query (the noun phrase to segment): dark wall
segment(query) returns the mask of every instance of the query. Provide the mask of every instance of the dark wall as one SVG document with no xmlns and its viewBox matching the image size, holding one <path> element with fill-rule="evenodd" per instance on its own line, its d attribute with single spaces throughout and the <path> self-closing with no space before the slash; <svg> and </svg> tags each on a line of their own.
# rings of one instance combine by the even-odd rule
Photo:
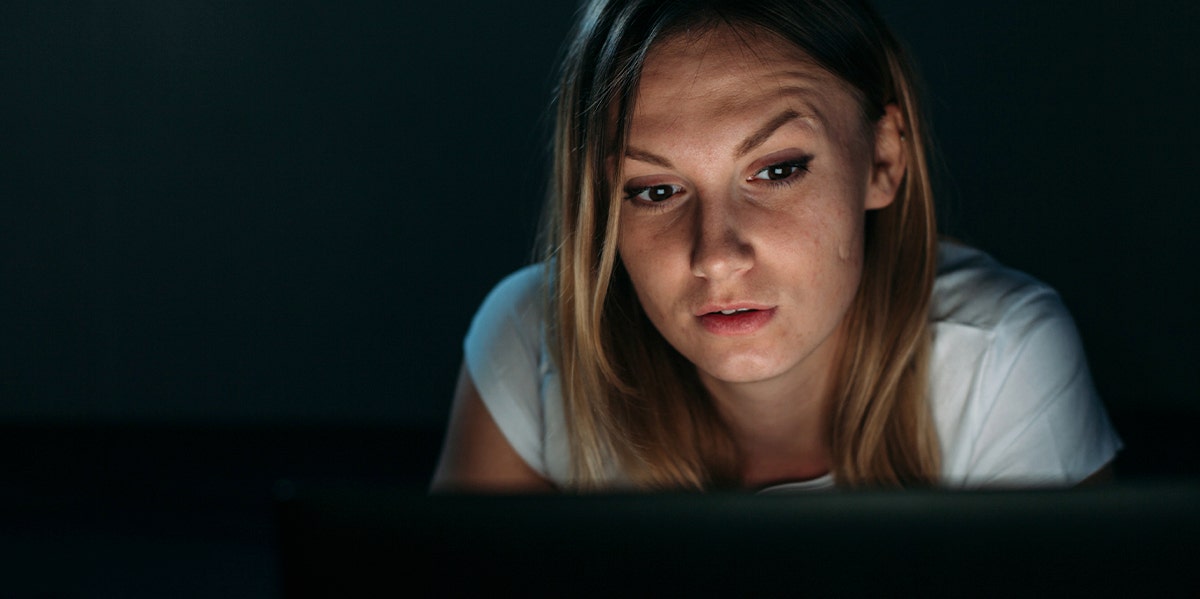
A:
<svg viewBox="0 0 1200 599">
<path fill-rule="evenodd" d="M 1075 2 L 928 3 L 920 8 L 898 1 L 880 7 L 914 49 L 926 76 L 946 173 L 940 201 L 951 233 L 986 249 L 1005 262 L 1038 276 L 1059 289 L 1079 326 L 1101 394 L 1116 408 L 1159 406 L 1200 408 L 1200 379 L 1195 372 L 1200 324 L 1193 307 L 1200 300 L 1198 243 L 1190 224 L 1199 216 L 1195 190 L 1186 182 L 1199 155 L 1200 124 L 1190 114 L 1200 56 L 1194 32 L 1200 31 L 1200 7 L 1185 2 Z"/>
<path fill-rule="evenodd" d="M 553 62 L 574 10 L 570 2 L 474 3 L 458 7 L 398 2 L 28 2 L 4 2 L 0 17 L 0 419 L 19 421 L 396 423 L 438 426 L 444 417 L 469 317 L 492 283 L 528 260 L 543 186 L 545 128 Z M 879 7 L 913 48 L 927 79 L 944 174 L 941 199 L 946 230 L 1055 285 L 1077 317 L 1101 391 L 1112 405 L 1192 405 L 1199 391 L 1194 369 L 1197 301 L 1196 194 L 1186 178 L 1200 132 L 1190 106 L 1198 53 L 1192 37 L 1200 22 L 1192 4 L 1021 1 L 982 7 L 942 1 L 916 7 L 892 0 Z"/>
<path fill-rule="evenodd" d="M 474 308 L 497 278 L 528 259 L 541 192 L 539 119 L 548 101 L 551 64 L 573 8 L 560 3 L 468 6 L 452 15 L 431 2 L 170 2 L 4 3 L 0 47 L 5 91 L 0 97 L 3 192 L 0 309 L 0 413 L 6 418 L 103 420 L 433 422 L 442 419 L 458 364 L 460 341 Z"/>
</svg>

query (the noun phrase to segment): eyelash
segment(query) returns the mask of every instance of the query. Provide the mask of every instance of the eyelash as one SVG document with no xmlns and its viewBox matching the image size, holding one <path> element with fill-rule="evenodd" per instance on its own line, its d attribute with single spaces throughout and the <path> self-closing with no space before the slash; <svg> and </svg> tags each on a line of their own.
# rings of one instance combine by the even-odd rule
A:
<svg viewBox="0 0 1200 599">
<path fill-rule="evenodd" d="M 761 181 L 775 188 L 789 186 L 796 182 L 799 177 L 809 172 L 809 165 L 813 157 L 810 155 L 769 165 L 755 172 L 747 181 Z M 640 205 L 652 209 L 661 209 L 664 202 L 674 197 L 682 190 L 682 186 L 671 184 L 664 184 L 641 187 L 625 188 L 625 200 L 636 201 Z M 670 188 L 672 192 L 668 197 L 657 201 L 647 198 L 639 198 L 639 196 L 647 192 L 659 188 Z M 783 179 L 771 179 L 759 178 L 758 175 L 767 171 L 778 168 L 792 169 Z"/>
<path fill-rule="evenodd" d="M 748 180 L 752 181 L 756 180 L 760 181 L 764 181 L 773 186 L 789 186 L 795 182 L 801 176 L 809 172 L 809 165 L 813 157 L 810 154 L 799 158 L 769 165 L 753 174 Z M 793 169 L 783 179 L 759 179 L 757 175 L 776 168 Z"/>
<path fill-rule="evenodd" d="M 625 188 L 626 199 L 631 201 L 638 200 L 640 204 L 650 207 L 661 207 L 662 203 L 678 194 L 682 189 L 680 185 L 666 184 L 635 188 Z M 672 194 L 666 198 L 657 201 L 647 198 L 638 198 L 642 194 L 658 188 L 672 188 Z"/>
</svg>

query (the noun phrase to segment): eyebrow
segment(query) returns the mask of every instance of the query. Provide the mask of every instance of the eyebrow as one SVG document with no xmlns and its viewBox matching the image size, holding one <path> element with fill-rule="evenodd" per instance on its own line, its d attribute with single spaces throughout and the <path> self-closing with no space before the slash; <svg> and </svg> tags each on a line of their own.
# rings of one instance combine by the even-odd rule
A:
<svg viewBox="0 0 1200 599">
<path fill-rule="evenodd" d="M 652 164 L 666 168 L 674 168 L 672 164 L 668 159 L 653 153 L 631 147 L 626 150 L 626 157 L 643 162 Z"/>
<path fill-rule="evenodd" d="M 770 120 L 740 143 L 735 152 L 735 157 L 740 158 L 765 142 L 780 128 L 791 121 L 802 118 L 802 114 L 791 109 L 786 109 Z M 626 152 L 626 157 L 666 168 L 674 168 L 669 160 L 659 155 L 640 149 L 629 147 Z"/>
<path fill-rule="evenodd" d="M 737 148 L 734 156 L 739 158 L 765 142 L 781 127 L 791 121 L 801 117 L 800 113 L 788 108 L 776 116 L 761 127 L 745 139 Z"/>
</svg>

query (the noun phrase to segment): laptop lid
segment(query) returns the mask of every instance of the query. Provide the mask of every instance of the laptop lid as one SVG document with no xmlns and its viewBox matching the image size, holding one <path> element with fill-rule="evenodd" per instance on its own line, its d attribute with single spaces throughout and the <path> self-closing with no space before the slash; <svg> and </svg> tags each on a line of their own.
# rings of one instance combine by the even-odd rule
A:
<svg viewBox="0 0 1200 599">
<path fill-rule="evenodd" d="M 291 489 L 277 502 L 283 587 L 286 597 L 312 597 L 435 594 L 547 596 L 652 595 L 823 596 L 904 595 L 941 596 L 1172 593 L 1197 594 L 1200 550 L 1200 484 L 1188 481 L 1073 490 L 830 492 L 791 496 L 759 496 L 735 493 L 577 496 L 430 496 L 410 490 L 344 487 Z"/>
</svg>

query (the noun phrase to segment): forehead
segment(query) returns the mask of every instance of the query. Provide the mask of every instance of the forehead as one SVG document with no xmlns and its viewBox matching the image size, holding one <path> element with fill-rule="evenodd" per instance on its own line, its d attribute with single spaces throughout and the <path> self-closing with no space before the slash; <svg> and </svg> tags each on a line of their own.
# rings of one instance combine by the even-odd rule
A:
<svg viewBox="0 0 1200 599">
<path fill-rule="evenodd" d="M 755 114 L 783 104 L 812 119 L 816 125 L 852 125 L 859 113 L 857 95 L 851 86 L 818 65 L 800 49 L 773 33 L 760 29 L 722 26 L 701 31 L 689 31 L 675 34 L 655 44 L 650 50 L 643 66 L 635 107 L 634 122 L 640 128 L 660 124 L 663 119 L 676 123 L 688 116 L 709 120 L 738 113 Z"/>
</svg>

